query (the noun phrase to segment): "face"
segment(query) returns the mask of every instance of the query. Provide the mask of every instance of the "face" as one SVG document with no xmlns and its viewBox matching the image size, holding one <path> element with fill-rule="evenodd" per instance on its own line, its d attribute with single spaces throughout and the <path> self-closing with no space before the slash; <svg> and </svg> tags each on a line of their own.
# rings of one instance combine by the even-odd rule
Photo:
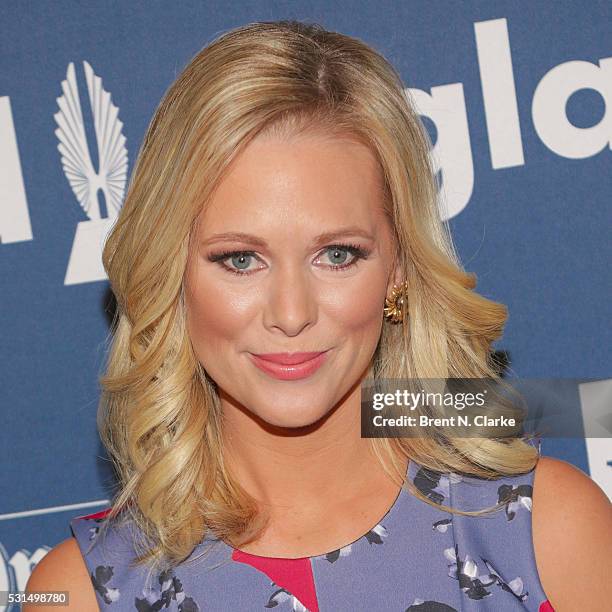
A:
<svg viewBox="0 0 612 612">
<path fill-rule="evenodd" d="M 288 139 L 259 135 L 233 161 L 206 208 L 201 211 L 192 234 L 185 283 L 188 330 L 196 355 L 207 373 L 218 384 L 223 410 L 236 406 L 277 427 L 303 427 L 316 422 L 342 403 L 344 395 L 365 376 L 378 342 L 383 322 L 384 298 L 400 279 L 392 270 L 393 235 L 383 211 L 382 176 L 376 158 L 365 145 L 351 140 L 311 133 Z M 297 352 L 324 353 L 300 365 L 276 365 L 254 355 Z"/>
</svg>

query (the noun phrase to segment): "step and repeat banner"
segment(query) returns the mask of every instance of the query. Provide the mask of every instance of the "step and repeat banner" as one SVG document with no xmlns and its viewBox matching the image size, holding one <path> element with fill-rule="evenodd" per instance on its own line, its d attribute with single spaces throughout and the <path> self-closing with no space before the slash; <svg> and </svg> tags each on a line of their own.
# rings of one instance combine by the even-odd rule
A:
<svg viewBox="0 0 612 612">
<path fill-rule="evenodd" d="M 579 416 L 574 432 L 542 439 L 542 453 L 569 461 L 591 475 L 612 497 L 612 416 L 611 322 L 612 268 L 611 142 L 612 136 L 612 5 L 608 2 L 431 2 L 305 1 L 163 2 L 125 1 L 71 2 L 8 2 L 0 5 L 0 355 L 1 400 L 0 590 L 24 588 L 34 564 L 51 548 L 69 536 L 68 519 L 106 507 L 113 475 L 96 430 L 96 411 L 112 298 L 100 259 L 102 242 L 121 207 L 134 159 L 151 116 L 163 94 L 192 56 L 220 33 L 245 23 L 289 18 L 310 21 L 359 38 L 376 48 L 396 66 L 415 102 L 434 145 L 432 151 L 455 243 L 466 269 L 477 274 L 479 293 L 509 306 L 506 334 L 495 345 L 514 376 L 557 380 L 551 395 L 577 407 Z M 590 419 L 602 426 L 599 431 L 582 426 Z"/>
</svg>

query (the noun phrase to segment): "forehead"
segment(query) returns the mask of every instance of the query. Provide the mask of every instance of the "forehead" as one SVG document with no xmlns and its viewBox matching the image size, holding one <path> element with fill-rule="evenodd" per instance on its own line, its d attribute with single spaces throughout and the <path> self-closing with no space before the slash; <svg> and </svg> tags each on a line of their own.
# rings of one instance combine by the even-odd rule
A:
<svg viewBox="0 0 612 612">
<path fill-rule="evenodd" d="M 361 223 L 370 227 L 378 223 L 383 213 L 383 174 L 376 156 L 367 145 L 353 138 L 315 133 L 306 133 L 298 136 L 286 137 L 263 135 L 252 140 L 231 163 L 217 187 L 209 203 L 200 213 L 199 224 L 204 234 L 226 230 L 238 223 L 262 230 L 311 224 L 317 230 L 327 229 L 328 225 L 350 222 Z"/>
</svg>

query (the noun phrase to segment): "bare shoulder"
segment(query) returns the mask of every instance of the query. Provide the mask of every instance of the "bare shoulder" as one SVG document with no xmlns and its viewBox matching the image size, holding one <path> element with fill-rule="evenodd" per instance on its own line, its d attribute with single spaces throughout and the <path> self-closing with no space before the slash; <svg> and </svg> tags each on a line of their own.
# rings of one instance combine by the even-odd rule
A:
<svg viewBox="0 0 612 612">
<path fill-rule="evenodd" d="M 533 541 L 537 567 L 543 588 L 555 612 L 573 612 L 577 610 L 605 610 L 612 599 L 612 588 L 609 578 L 612 573 L 612 505 L 602 489 L 587 475 L 579 469 L 564 461 L 550 457 L 541 457 L 535 469 L 532 506 Z"/>
<path fill-rule="evenodd" d="M 86 612 L 98 612 L 99 608 L 91 580 L 88 571 L 75 538 L 70 537 L 51 549 L 36 565 L 26 586 L 26 592 L 45 591 L 69 591 L 69 605 L 61 610 L 76 610 Z M 29 605 L 24 605 L 21 612 L 42 612 L 46 610 L 57 612 L 57 606 Z"/>
</svg>

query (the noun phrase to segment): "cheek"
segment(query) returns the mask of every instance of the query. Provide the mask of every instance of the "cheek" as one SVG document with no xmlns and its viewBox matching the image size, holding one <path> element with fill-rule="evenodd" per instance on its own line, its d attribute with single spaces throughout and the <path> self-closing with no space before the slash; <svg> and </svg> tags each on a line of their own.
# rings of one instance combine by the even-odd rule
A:
<svg viewBox="0 0 612 612">
<path fill-rule="evenodd" d="M 237 296 L 227 292 L 222 292 L 212 283 L 199 285 L 191 294 L 186 293 L 187 318 L 188 331 L 198 357 L 203 364 L 213 358 L 216 360 L 222 358 L 224 348 L 226 349 L 229 343 L 234 343 L 242 337 L 245 328 L 252 315 L 253 307 L 252 299 L 244 296 Z"/>
<path fill-rule="evenodd" d="M 379 329 L 382 320 L 385 294 L 385 288 L 384 273 L 377 270 L 371 274 L 363 275 L 358 282 L 339 283 L 329 290 L 322 301 L 325 305 L 330 318 L 339 323 L 349 331 L 362 331 L 364 336 L 369 332 L 375 333 Z"/>
</svg>

